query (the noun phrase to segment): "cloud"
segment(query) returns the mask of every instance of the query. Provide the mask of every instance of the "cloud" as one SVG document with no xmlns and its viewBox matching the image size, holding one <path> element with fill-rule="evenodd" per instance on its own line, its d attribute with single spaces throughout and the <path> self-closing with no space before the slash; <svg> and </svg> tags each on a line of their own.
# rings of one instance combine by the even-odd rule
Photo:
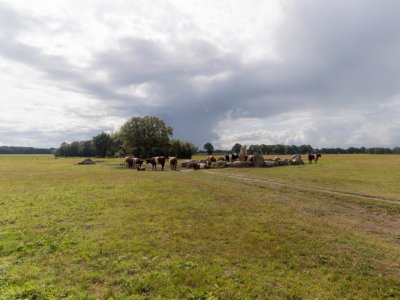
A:
<svg viewBox="0 0 400 300">
<path fill-rule="evenodd" d="M 96 130 L 115 130 L 131 116 L 158 115 L 175 129 L 174 137 L 192 141 L 200 146 L 209 141 L 220 147 L 229 148 L 236 142 L 250 144 L 265 143 L 310 144 L 316 147 L 378 146 L 398 146 L 399 141 L 397 116 L 400 111 L 399 103 L 400 63 L 397 58 L 400 48 L 400 38 L 397 33 L 400 23 L 397 14 L 400 4 L 391 0 L 383 2 L 354 0 L 322 1 L 309 0 L 289 1 L 282 0 L 251 3 L 206 1 L 202 2 L 158 1 L 154 4 L 143 1 L 118 5 L 89 1 L 83 4 L 71 0 L 68 6 L 49 2 L 39 7 L 27 7 L 22 1 L 0 3 L 0 69 L 13 71 L 0 77 L 5 87 L 1 93 L 9 99 L 19 99 L 20 107 L 13 106 L 3 113 L 0 128 L 8 127 L 10 140 L 31 126 L 28 142 L 32 144 L 37 136 L 37 146 L 48 145 L 49 140 L 40 135 L 51 127 L 55 145 L 74 136 L 91 138 Z M 55 117 L 47 123 L 33 122 L 47 114 Z M 29 93 L 19 87 L 25 84 L 41 92 Z M 41 108 L 29 109 L 32 103 L 40 103 Z M 27 117 L 16 118 L 17 110 Z"/>
</svg>

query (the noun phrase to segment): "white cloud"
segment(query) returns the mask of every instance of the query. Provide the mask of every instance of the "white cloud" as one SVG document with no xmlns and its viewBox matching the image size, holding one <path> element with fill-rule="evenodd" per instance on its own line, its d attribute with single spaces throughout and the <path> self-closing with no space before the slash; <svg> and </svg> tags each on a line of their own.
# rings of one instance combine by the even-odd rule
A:
<svg viewBox="0 0 400 300">
<path fill-rule="evenodd" d="M 396 2 L 381 3 L 357 0 L 314 1 L 256 0 L 248 2 L 236 0 L 128 1 L 69 0 L 64 2 L 45 0 L 33 4 L 24 0 L 1 0 L 0 5 L 0 116 L 1 143 L 41 146 L 58 146 L 63 140 L 86 139 L 103 130 L 115 130 L 130 117 L 149 114 L 158 115 L 175 128 L 175 137 L 192 141 L 200 146 L 211 139 L 218 147 L 230 148 L 234 143 L 251 144 L 261 143 L 310 144 L 315 147 L 379 146 L 399 146 L 400 136 L 397 132 L 399 107 L 400 65 L 397 58 L 400 47 L 397 29 L 400 23 L 396 13 L 400 7 Z"/>
</svg>

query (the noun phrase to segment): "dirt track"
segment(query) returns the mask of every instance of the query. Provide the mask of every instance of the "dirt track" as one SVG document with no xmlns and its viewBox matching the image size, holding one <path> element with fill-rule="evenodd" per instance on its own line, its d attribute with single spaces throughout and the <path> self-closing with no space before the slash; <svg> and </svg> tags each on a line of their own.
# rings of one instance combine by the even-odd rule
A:
<svg viewBox="0 0 400 300">
<path fill-rule="evenodd" d="M 361 194 L 354 193 L 341 191 L 311 187 L 285 183 L 267 179 L 261 179 L 243 176 L 241 175 L 224 174 L 209 170 L 203 170 L 205 172 L 216 175 L 234 179 L 247 182 L 260 183 L 275 186 L 287 187 L 295 190 L 302 191 L 311 191 L 323 193 L 327 194 L 343 196 L 359 198 L 360 199 L 376 201 L 400 205 L 400 200 L 392 198 Z"/>
</svg>

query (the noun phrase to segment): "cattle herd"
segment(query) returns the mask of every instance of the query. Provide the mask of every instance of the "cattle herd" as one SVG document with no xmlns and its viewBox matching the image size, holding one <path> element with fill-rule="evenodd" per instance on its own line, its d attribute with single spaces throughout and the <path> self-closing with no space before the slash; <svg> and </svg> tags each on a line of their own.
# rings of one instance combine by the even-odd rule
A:
<svg viewBox="0 0 400 300">
<path fill-rule="evenodd" d="M 238 154 L 229 154 L 224 157 L 219 157 L 218 160 L 212 155 L 208 156 L 208 158 L 204 160 L 188 160 L 180 164 L 182 168 L 198 170 L 199 169 L 234 167 L 271 167 L 293 165 L 298 165 L 305 164 L 300 154 L 294 155 L 289 159 L 283 159 L 276 157 L 273 159 L 266 159 L 260 154 L 250 155 L 246 155 L 240 158 Z M 136 169 L 139 171 L 145 171 L 144 163 L 151 164 L 153 170 L 157 170 L 157 165 L 161 165 L 161 170 L 164 170 L 165 164 L 168 160 L 171 170 L 177 170 L 178 161 L 178 157 L 167 157 L 163 156 L 153 157 L 147 159 L 143 159 L 130 156 L 127 156 L 123 165 L 131 169 Z M 313 162 L 317 163 L 322 154 L 316 153 L 314 154 L 308 154 L 308 160 L 310 164 Z"/>
</svg>

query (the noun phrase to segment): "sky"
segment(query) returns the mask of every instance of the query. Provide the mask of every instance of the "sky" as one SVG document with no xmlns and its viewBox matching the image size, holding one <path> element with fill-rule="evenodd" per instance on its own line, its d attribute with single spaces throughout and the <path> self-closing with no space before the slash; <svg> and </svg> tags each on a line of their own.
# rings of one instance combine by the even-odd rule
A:
<svg viewBox="0 0 400 300">
<path fill-rule="evenodd" d="M 150 115 L 157 116 L 174 128 L 174 138 L 192 142 L 200 148 L 208 141 L 216 148 L 229 149 L 235 144 L 283 144 L 292 145 L 311 144 L 314 148 L 333 147 L 400 147 L 400 0 L 151 0 L 110 1 L 94 0 L 35 1 L 23 0 L 0 0 L 0 146 L 58 147 L 63 141 L 88 140 L 102 131 L 115 133 L 129 118 Z"/>
</svg>

